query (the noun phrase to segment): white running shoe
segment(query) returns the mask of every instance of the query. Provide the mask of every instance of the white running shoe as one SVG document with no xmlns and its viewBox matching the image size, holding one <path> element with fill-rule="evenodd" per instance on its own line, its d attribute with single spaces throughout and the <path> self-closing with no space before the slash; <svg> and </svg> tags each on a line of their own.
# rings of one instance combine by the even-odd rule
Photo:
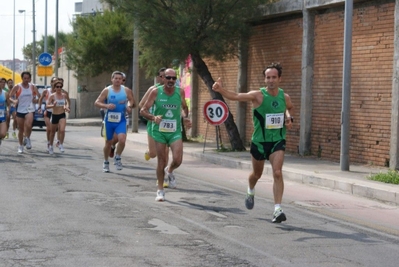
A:
<svg viewBox="0 0 399 267">
<path fill-rule="evenodd" d="M 54 146 L 49 146 L 48 149 L 50 155 L 53 155 L 54 154 L 53 147 Z"/>
<path fill-rule="evenodd" d="M 21 154 L 23 153 L 24 147 L 22 146 L 18 146 L 18 153 Z"/>
<path fill-rule="evenodd" d="M 109 173 L 110 171 L 109 166 L 109 162 L 108 161 L 104 161 L 103 164 L 103 172 L 105 173 Z"/>
<path fill-rule="evenodd" d="M 59 147 L 60 152 L 62 153 L 66 152 L 65 151 L 62 144 L 60 144 Z"/>
<path fill-rule="evenodd" d="M 157 195 L 155 199 L 157 201 L 161 202 L 165 201 L 165 194 L 164 190 L 157 190 Z"/>
<path fill-rule="evenodd" d="M 121 161 L 121 158 L 120 157 L 118 158 L 115 157 L 116 167 L 117 170 L 122 170 L 123 168 Z"/>
<path fill-rule="evenodd" d="M 166 176 L 164 179 L 164 180 L 168 181 L 169 185 L 169 188 L 176 188 L 177 184 L 176 186 L 176 180 L 174 175 L 173 172 L 171 173 L 168 172 L 168 167 L 167 167 L 164 169 Z"/>
<path fill-rule="evenodd" d="M 31 142 L 30 138 L 26 138 L 26 147 L 27 149 L 31 149 L 32 148 L 31 143 Z"/>
</svg>

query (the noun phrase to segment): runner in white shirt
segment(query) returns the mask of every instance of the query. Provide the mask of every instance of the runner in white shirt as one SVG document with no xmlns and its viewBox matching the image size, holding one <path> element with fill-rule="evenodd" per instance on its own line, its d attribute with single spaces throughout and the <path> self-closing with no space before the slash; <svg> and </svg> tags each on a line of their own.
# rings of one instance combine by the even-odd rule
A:
<svg viewBox="0 0 399 267">
<path fill-rule="evenodd" d="M 30 83 L 31 79 L 31 73 L 26 71 L 21 73 L 22 82 L 14 86 L 10 93 L 10 99 L 17 107 L 17 111 L 18 135 L 19 145 L 18 149 L 18 153 L 23 153 L 25 143 L 27 149 L 31 149 L 31 142 L 30 137 L 32 130 L 32 125 L 35 109 L 35 104 L 38 100 L 37 98 L 41 96 L 38 90 L 34 85 Z M 16 96 L 15 100 L 12 96 Z M 25 141 L 23 139 L 25 133 Z"/>
</svg>

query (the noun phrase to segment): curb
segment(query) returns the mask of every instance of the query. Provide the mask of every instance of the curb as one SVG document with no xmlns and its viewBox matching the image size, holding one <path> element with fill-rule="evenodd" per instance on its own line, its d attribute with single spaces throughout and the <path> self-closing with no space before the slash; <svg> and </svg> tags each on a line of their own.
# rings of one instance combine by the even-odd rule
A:
<svg viewBox="0 0 399 267">
<path fill-rule="evenodd" d="M 283 168 L 283 177 L 287 180 L 302 184 L 309 185 L 341 192 L 347 193 L 354 196 L 364 197 L 370 199 L 386 202 L 396 205 L 399 205 L 399 188 L 395 190 L 393 188 L 389 189 L 389 184 L 380 184 L 379 182 L 369 181 L 361 181 L 349 178 L 343 178 L 337 179 L 337 176 L 329 175 L 324 174 L 317 176 L 312 172 L 299 172 Z M 252 165 L 250 161 L 240 160 L 209 153 L 193 152 L 186 151 L 185 154 L 198 158 L 203 161 L 219 165 L 230 168 L 249 170 L 252 170 Z M 272 167 L 265 164 L 264 169 L 264 174 L 272 175 Z"/>
</svg>

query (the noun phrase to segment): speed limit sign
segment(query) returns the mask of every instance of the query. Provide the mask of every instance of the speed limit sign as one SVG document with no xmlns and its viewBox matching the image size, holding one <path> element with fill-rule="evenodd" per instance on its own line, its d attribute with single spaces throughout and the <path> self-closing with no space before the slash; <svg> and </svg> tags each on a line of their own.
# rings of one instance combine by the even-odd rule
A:
<svg viewBox="0 0 399 267">
<path fill-rule="evenodd" d="M 219 125 L 223 123 L 227 118 L 229 114 L 229 111 L 227 105 L 223 101 L 219 100 L 211 100 L 207 102 L 206 102 L 203 109 L 206 120 L 212 125 Z"/>
</svg>

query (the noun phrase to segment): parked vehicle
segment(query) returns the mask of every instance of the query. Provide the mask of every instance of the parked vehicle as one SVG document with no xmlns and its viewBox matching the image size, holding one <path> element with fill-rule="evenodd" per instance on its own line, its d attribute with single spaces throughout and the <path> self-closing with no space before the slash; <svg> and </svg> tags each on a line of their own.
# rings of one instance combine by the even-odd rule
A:
<svg viewBox="0 0 399 267">
<path fill-rule="evenodd" d="M 43 128 L 45 125 L 44 116 L 45 104 L 46 106 L 45 102 L 41 103 L 37 103 L 35 106 L 35 110 L 34 117 L 32 125 L 32 127 L 38 127 Z M 37 88 L 40 94 L 42 94 L 44 90 L 51 87 L 51 86 L 40 85 L 36 85 Z M 42 109 L 42 113 L 39 113 L 38 111 L 41 105 Z"/>
</svg>

